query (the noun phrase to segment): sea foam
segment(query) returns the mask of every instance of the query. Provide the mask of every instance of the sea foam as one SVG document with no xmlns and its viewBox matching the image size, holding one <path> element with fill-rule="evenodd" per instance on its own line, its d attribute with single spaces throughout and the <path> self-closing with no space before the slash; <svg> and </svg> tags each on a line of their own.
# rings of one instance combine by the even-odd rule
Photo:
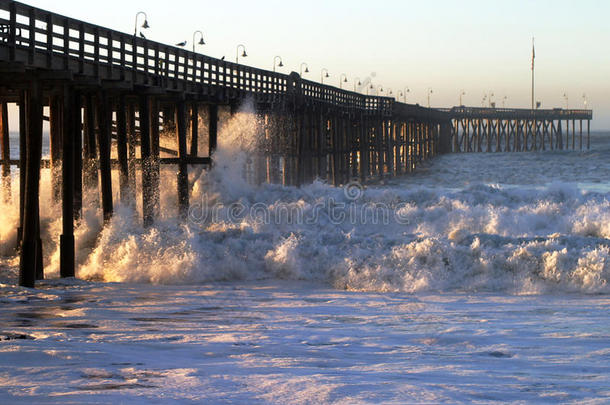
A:
<svg viewBox="0 0 610 405">
<path fill-rule="evenodd" d="M 603 157 L 592 153 L 565 152 L 446 155 L 435 159 L 414 175 L 390 180 L 385 184 L 359 188 L 356 196 L 320 181 L 298 188 L 269 184 L 253 185 L 246 176 L 256 151 L 256 138 L 260 133 L 260 122 L 248 108 L 234 115 L 221 129 L 213 169 L 192 174 L 191 212 L 187 221 L 177 220 L 175 171 L 172 167 L 162 169 L 161 216 L 152 227 L 143 228 L 137 210 L 117 203 L 113 219 L 102 228 L 100 208 L 88 203 L 76 231 L 78 277 L 103 281 L 169 284 L 206 283 L 223 280 L 275 278 L 324 281 L 338 288 L 371 291 L 501 291 L 518 294 L 563 292 L 608 293 L 610 276 L 610 192 L 604 189 L 608 177 Z M 57 277 L 59 262 L 58 238 L 61 228 L 59 205 L 43 204 L 41 216 L 47 276 Z M 0 251 L 5 275 L 14 272 L 17 261 L 12 252 L 16 244 L 17 205 L 13 202 L 0 209 Z M 573 170 L 553 176 L 550 172 L 563 164 L 572 164 Z M 583 187 L 573 173 L 582 173 L 586 182 L 597 184 L 597 188 Z M 43 196 L 49 193 L 48 173 L 43 173 Z"/>
</svg>

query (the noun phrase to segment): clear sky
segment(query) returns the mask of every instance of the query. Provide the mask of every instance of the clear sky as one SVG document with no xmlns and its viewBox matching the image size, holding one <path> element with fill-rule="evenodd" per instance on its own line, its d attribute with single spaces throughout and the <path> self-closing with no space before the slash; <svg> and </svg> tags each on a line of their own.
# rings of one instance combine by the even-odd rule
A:
<svg viewBox="0 0 610 405">
<path fill-rule="evenodd" d="M 133 32 L 135 12 L 146 11 L 151 28 L 144 31 L 148 38 L 170 44 L 187 40 L 190 50 L 193 31 L 203 30 L 207 45 L 197 48 L 201 53 L 234 61 L 237 44 L 245 44 L 249 56 L 239 61 L 260 68 L 272 69 L 274 56 L 281 55 L 285 67 L 277 69 L 282 72 L 299 71 L 300 62 L 307 62 L 311 72 L 305 78 L 319 81 L 321 68 L 327 68 L 331 76 L 326 82 L 338 85 L 340 73 L 345 73 L 350 81 L 347 86 L 353 88 L 352 79 L 372 77 L 373 83 L 393 90 L 395 95 L 407 86 L 411 89 L 407 101 L 426 105 L 428 88 L 432 89 L 431 106 L 446 107 L 459 104 L 460 89 L 465 91 L 464 104 L 480 106 L 485 93 L 493 93 L 498 107 L 505 101 L 507 107 L 530 107 L 531 37 L 536 37 L 536 96 L 544 108 L 565 107 L 567 94 L 570 108 L 583 108 L 583 93 L 594 110 L 593 129 L 610 129 L 610 22 L 610 0 L 503 1 L 481 0 L 444 1 L 352 0 L 302 0 L 232 0 L 228 1 L 186 0 L 165 1 L 121 0 L 88 1 L 78 0 L 25 0 L 30 4 L 128 33 Z"/>
</svg>

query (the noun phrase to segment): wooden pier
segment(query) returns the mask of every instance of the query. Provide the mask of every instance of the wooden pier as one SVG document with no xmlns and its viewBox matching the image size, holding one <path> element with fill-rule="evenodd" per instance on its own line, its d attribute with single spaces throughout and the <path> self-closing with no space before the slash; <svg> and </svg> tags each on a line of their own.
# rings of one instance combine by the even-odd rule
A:
<svg viewBox="0 0 610 405">
<path fill-rule="evenodd" d="M 190 189 L 188 168 L 211 166 L 224 111 L 234 113 L 248 100 L 260 122 L 259 157 L 252 164 L 251 179 L 258 183 L 266 182 L 299 186 L 319 178 L 336 185 L 345 184 L 355 179 L 366 182 L 411 172 L 423 161 L 441 153 L 492 150 L 489 145 L 506 144 L 507 131 L 517 133 L 524 123 L 507 124 L 501 119 L 486 124 L 482 115 L 477 117 L 477 136 L 464 135 L 464 119 L 470 119 L 467 129 L 473 128 L 474 111 L 432 109 L 398 102 L 392 98 L 365 95 L 306 80 L 295 73 L 287 75 L 237 64 L 97 26 L 13 1 L 0 0 L 0 124 L 2 169 L 1 174 L 5 198 L 10 198 L 11 166 L 19 166 L 20 202 L 20 284 L 32 288 L 43 273 L 39 217 L 39 188 L 41 167 L 49 167 L 53 180 L 52 198 L 62 203 L 62 221 L 60 273 L 63 278 L 75 276 L 74 227 L 82 211 L 83 190 L 98 190 L 104 220 L 111 220 L 114 206 L 112 172 L 118 172 L 118 195 L 122 203 L 135 205 L 136 198 L 142 200 L 142 223 L 149 227 L 158 215 L 161 165 L 175 167 L 180 217 L 187 219 Z M 7 104 L 19 106 L 19 160 L 10 160 Z M 545 139 L 560 139 L 556 136 L 546 137 L 548 125 L 535 123 L 533 138 L 526 136 L 517 151 L 546 146 Z M 47 162 L 41 159 L 44 119 L 49 119 L 50 156 Z M 172 134 L 174 147 L 163 146 L 161 134 Z M 586 119 L 586 113 L 563 114 L 564 119 Z M 541 121 L 537 111 L 522 122 Z M 556 126 L 550 132 L 564 134 Z"/>
<path fill-rule="evenodd" d="M 527 109 L 507 109 L 464 107 L 455 107 L 443 111 L 449 112 L 452 119 L 452 152 L 511 152 L 557 150 L 581 150 L 590 148 L 590 121 L 592 117 L 592 110 L 539 109 L 535 110 Z M 583 128 L 586 132 L 586 139 L 583 138 Z M 583 127 L 583 120 L 586 124 L 586 128 Z"/>
</svg>

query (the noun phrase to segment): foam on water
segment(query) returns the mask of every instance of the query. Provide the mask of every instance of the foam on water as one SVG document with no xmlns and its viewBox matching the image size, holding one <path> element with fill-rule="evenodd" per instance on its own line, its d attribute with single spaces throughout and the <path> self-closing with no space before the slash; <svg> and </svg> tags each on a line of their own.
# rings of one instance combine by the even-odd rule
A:
<svg viewBox="0 0 610 405">
<path fill-rule="evenodd" d="M 186 224 L 176 219 L 175 170 L 164 170 L 161 200 L 162 215 L 152 228 L 143 228 L 133 209 L 118 205 L 114 217 L 103 231 L 98 208 L 87 208 L 77 232 L 78 276 L 86 279 L 167 284 L 198 283 L 222 280 L 275 278 L 325 281 L 338 288 L 373 291 L 501 291 L 520 294 L 574 291 L 589 293 L 610 293 L 610 190 L 607 139 L 593 138 L 594 151 L 488 154 L 459 154 L 440 157 L 422 167 L 415 175 L 389 181 L 384 185 L 368 187 L 354 195 L 319 181 L 301 188 L 270 185 L 253 186 L 244 179 L 245 167 L 252 156 L 260 126 L 248 109 L 235 115 L 221 130 L 215 168 L 192 176 L 191 214 Z M 57 276 L 59 262 L 57 239 L 61 228 L 59 207 L 43 203 L 42 223 L 48 276 Z M 14 276 L 17 259 L 11 255 L 16 240 L 17 208 L 15 203 L 0 208 L 0 252 L 5 273 Z M 41 185 L 48 195 L 48 177 Z"/>
</svg>

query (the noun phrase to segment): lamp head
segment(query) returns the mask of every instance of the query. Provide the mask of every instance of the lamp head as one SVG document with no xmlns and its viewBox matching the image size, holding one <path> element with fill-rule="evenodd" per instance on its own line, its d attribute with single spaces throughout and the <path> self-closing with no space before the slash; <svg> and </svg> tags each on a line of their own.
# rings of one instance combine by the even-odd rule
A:
<svg viewBox="0 0 610 405">
<path fill-rule="evenodd" d="M 205 43 L 203 37 L 202 37 L 198 43 L 200 45 L 205 45 Z"/>
<path fill-rule="evenodd" d="M 284 66 L 281 60 L 280 61 L 278 65 L 279 67 L 283 67 Z"/>
<path fill-rule="evenodd" d="M 361 86 L 361 81 L 358 81 L 357 85 L 360 86 Z"/>
<path fill-rule="evenodd" d="M 347 77 L 344 78 L 344 79 L 345 84 L 346 83 L 348 82 Z"/>
<path fill-rule="evenodd" d="M 245 50 L 244 51 L 242 55 L 242 57 L 247 57 L 248 56 Z"/>
<path fill-rule="evenodd" d="M 143 24 L 142 27 L 143 29 L 147 29 L 151 27 L 149 25 L 147 19 L 145 19 Z"/>
<path fill-rule="evenodd" d="M 306 73 L 309 73 L 309 70 L 307 66 L 304 72 Z"/>
<path fill-rule="evenodd" d="M 327 71 L 325 77 L 328 78 L 329 78 L 329 74 Z"/>
</svg>

